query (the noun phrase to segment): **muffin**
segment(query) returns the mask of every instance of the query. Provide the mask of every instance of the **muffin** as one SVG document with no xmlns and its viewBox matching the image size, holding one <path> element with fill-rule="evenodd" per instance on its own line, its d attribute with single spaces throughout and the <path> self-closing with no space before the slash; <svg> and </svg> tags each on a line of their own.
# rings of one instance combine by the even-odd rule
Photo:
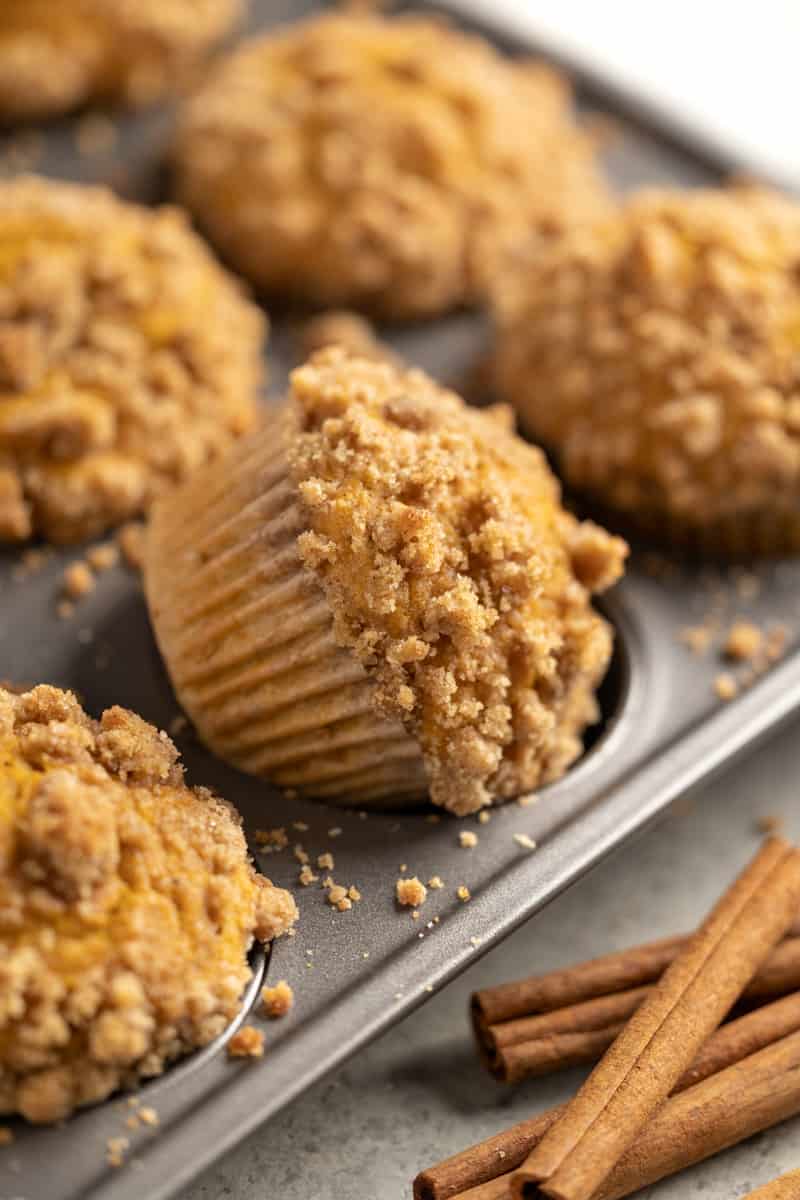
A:
<svg viewBox="0 0 800 1200">
<path fill-rule="evenodd" d="M 98 722 L 89 718 L 71 693 L 43 685 L 19 696 L 0 689 L 0 1114 L 20 1114 L 33 1122 L 49 1122 L 162 1071 L 167 1063 L 218 1036 L 238 1013 L 242 992 L 251 976 L 246 954 L 254 938 L 267 941 L 287 931 L 297 915 L 292 897 L 253 871 L 238 817 L 229 806 L 204 789 L 184 786 L 176 749 L 167 736 L 123 708 L 110 708 Z"/>
<path fill-rule="evenodd" d="M 339 347 L 322 351 L 292 375 L 290 396 L 275 428 L 242 441 L 224 466 L 211 467 L 154 507 L 146 556 L 145 581 L 153 627 L 179 698 L 208 746 L 238 767 L 290 790 L 346 805 L 390 807 L 424 797 L 460 815 L 557 778 L 580 753 L 582 731 L 598 714 L 595 693 L 613 651 L 611 629 L 591 607 L 590 593 L 610 585 L 620 574 L 626 546 L 592 524 L 580 524 L 561 508 L 558 487 L 541 453 L 514 436 L 506 410 L 474 411 L 419 371 L 352 357 Z"/>
<path fill-rule="evenodd" d="M 47 117 L 64 113 L 90 102 L 109 101 L 137 105 L 150 102 L 185 78 L 213 45 L 231 29 L 242 11 L 241 0 L 4 0 L 0 6 L 0 122 Z"/>
<path fill-rule="evenodd" d="M 30 177 L 0 184 L 0 541 L 20 541 L 37 533 L 57 543 L 88 538 L 145 508 L 154 494 L 215 456 L 255 423 L 262 369 L 263 319 L 174 209 L 151 210 L 120 202 L 109 191 Z"/>
<path fill-rule="evenodd" d="M 800 206 L 789 199 L 751 186 L 726 190 L 642 191 L 602 223 L 538 241 L 496 278 L 494 300 L 496 327 L 494 374 L 499 395 L 513 404 L 526 431 L 552 449 L 568 482 L 647 531 L 700 552 L 736 556 L 800 551 Z"/>
<path fill-rule="evenodd" d="M 416 16 L 391 17 L 333 12 L 247 42 L 214 70 L 184 108 L 178 129 L 175 157 L 177 191 L 228 261 L 265 292 L 318 305 L 357 307 L 392 319 L 427 316 L 473 301 L 480 286 L 483 260 L 494 240 L 539 219 L 559 224 L 608 206 L 606 187 L 596 165 L 593 142 L 574 123 L 568 86 L 550 68 L 504 58 L 480 38 L 457 32 L 440 20 Z"/>
</svg>

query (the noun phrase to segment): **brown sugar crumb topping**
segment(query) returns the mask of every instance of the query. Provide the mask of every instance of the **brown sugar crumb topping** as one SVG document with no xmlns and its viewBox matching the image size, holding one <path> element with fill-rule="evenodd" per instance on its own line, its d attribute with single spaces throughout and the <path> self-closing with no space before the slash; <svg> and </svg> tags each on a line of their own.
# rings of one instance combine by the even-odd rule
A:
<svg viewBox="0 0 800 1200">
<path fill-rule="evenodd" d="M 246 300 L 175 209 L 150 210 L 123 203 L 102 189 L 24 177 L 0 183 L 0 516 L 0 541 L 21 541 L 37 533 L 59 543 L 88 538 L 144 509 L 157 493 L 219 454 L 256 421 L 255 397 L 261 374 L 262 316 Z"/>
<path fill-rule="evenodd" d="M 800 205 L 787 198 L 752 187 L 721 190 L 648 190 L 637 195 L 605 221 L 530 245 L 530 256 L 498 274 L 494 291 L 498 334 L 496 376 L 500 393 L 518 407 L 524 427 L 557 451 L 570 483 L 594 492 L 640 521 L 670 520 L 665 532 L 700 534 L 744 522 L 743 545 L 747 550 L 746 521 L 761 522 L 755 545 L 800 546 L 800 368 Z"/>
<path fill-rule="evenodd" d="M 587 530 L 561 508 L 558 486 L 540 451 L 512 435 L 507 411 L 476 412 L 421 373 L 356 359 L 332 348 L 293 373 L 291 418 L 297 426 L 288 457 L 311 528 L 297 539 L 301 556 L 321 581 L 333 612 L 336 641 L 351 648 L 374 681 L 375 706 L 384 717 L 401 721 L 421 745 L 433 801 L 458 813 L 473 812 L 498 795 L 508 796 L 559 776 L 580 752 L 582 728 L 598 716 L 594 693 L 611 656 L 611 631 L 590 605 L 590 587 L 606 586 L 620 575 L 627 547 L 592 524 Z"/>
<path fill-rule="evenodd" d="M 395 316 L 436 312 L 476 296 L 484 261 L 495 241 L 541 218 L 555 224 L 606 208 L 609 194 L 596 164 L 594 142 L 574 123 L 569 85 L 550 68 L 501 56 L 485 40 L 452 30 L 444 22 L 411 15 L 388 19 L 350 14 L 328 14 L 246 42 L 222 63 L 184 109 L 178 137 L 178 190 L 231 261 L 265 288 L 304 295 L 323 305 L 352 304 Z"/>
<path fill-rule="evenodd" d="M 261 1058 L 264 1053 L 264 1046 L 265 1040 L 263 1032 L 252 1026 L 244 1025 L 231 1037 L 227 1044 L 227 1053 L 230 1058 Z"/>
<path fill-rule="evenodd" d="M 271 987 L 264 987 L 261 992 L 261 1000 L 265 1016 L 271 1019 L 275 1019 L 285 1016 L 290 1010 L 294 1003 L 294 993 L 287 981 L 282 979 L 275 985 Z"/>
<path fill-rule="evenodd" d="M 94 589 L 95 583 L 94 573 L 85 561 L 78 561 L 71 564 L 63 571 L 62 584 L 64 594 L 72 599 L 79 599 L 84 597 Z"/>
<path fill-rule="evenodd" d="M 396 881 L 395 892 L 397 902 L 402 906 L 416 908 L 423 904 L 427 896 L 427 889 L 417 876 L 409 878 L 400 878 Z"/>
<path fill-rule="evenodd" d="M 42 685 L 24 694 L 0 693 L 0 1113 L 20 1113 L 32 1122 L 53 1121 L 163 1070 L 169 1061 L 217 1037 L 238 1013 L 241 994 L 252 973 L 245 957 L 254 938 L 266 941 L 288 930 L 297 915 L 292 897 L 253 871 L 238 815 L 205 789 L 185 787 L 176 749 L 167 736 L 127 710 L 112 707 L 97 722 L 89 717 L 72 694 Z"/>
</svg>

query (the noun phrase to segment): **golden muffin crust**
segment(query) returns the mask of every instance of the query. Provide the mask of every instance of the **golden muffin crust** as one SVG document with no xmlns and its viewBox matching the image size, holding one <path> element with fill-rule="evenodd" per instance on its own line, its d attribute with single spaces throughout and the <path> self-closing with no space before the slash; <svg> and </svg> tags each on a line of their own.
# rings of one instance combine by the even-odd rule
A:
<svg viewBox="0 0 800 1200">
<path fill-rule="evenodd" d="M 175 209 L 149 210 L 117 201 L 109 191 L 30 177 L 0 185 L 0 541 L 22 540 L 36 533 L 61 543 L 89 537 L 143 509 L 157 492 L 225 450 L 233 439 L 255 424 L 264 324 L 260 311 L 248 302 Z"/>
<path fill-rule="evenodd" d="M 215 1038 L 237 1014 L 242 991 L 252 975 L 245 956 L 254 938 L 266 941 L 285 932 L 297 916 L 292 896 L 253 871 L 236 811 L 204 789 L 185 787 L 176 749 L 168 737 L 132 713 L 117 707 L 107 710 L 99 722 L 89 718 L 71 693 L 42 685 L 19 696 L 0 689 L 0 1114 L 20 1113 L 34 1123 L 61 1119 L 78 1106 L 101 1100 L 117 1088 L 160 1073 L 168 1062 Z"/>
<path fill-rule="evenodd" d="M 594 693 L 610 660 L 611 628 L 590 606 L 590 591 L 605 588 L 620 575 L 627 546 L 592 524 L 580 524 L 561 508 L 558 486 L 539 450 L 514 437 L 508 409 L 473 411 L 418 370 L 401 371 L 389 364 L 353 359 L 336 347 L 322 352 L 292 375 L 291 400 L 296 431 L 287 457 L 310 527 L 297 538 L 301 558 L 321 584 L 333 614 L 335 639 L 354 653 L 374 682 L 374 703 L 382 716 L 402 723 L 421 745 L 432 801 L 460 814 L 474 811 L 495 798 L 516 794 L 558 777 L 581 751 L 581 731 L 598 716 Z"/>
<path fill-rule="evenodd" d="M 788 199 L 756 188 L 672 191 L 648 190 L 631 199 L 609 220 L 532 245 L 527 258 L 508 265 L 495 284 L 496 378 L 500 395 L 514 404 L 526 429 L 556 451 L 568 482 L 594 493 L 647 528 L 706 549 L 728 553 L 800 550 L 800 206 Z"/>
<path fill-rule="evenodd" d="M 109 100 L 135 105 L 147 103 L 176 85 L 209 49 L 232 28 L 243 10 L 241 0 L 4 0 L 0 6 L 0 120 L 40 118 L 66 112 L 92 101 Z"/>
<path fill-rule="evenodd" d="M 184 109 L 176 145 L 177 190 L 227 259 L 263 290 L 324 305 L 346 304 L 396 318 L 436 313 L 475 299 L 487 245 L 538 219 L 559 222 L 595 212 L 609 203 L 590 139 L 574 125 L 568 85 L 547 67 L 505 59 L 480 38 L 459 33 L 431 18 L 333 12 L 245 43 L 211 73 Z"/>
</svg>

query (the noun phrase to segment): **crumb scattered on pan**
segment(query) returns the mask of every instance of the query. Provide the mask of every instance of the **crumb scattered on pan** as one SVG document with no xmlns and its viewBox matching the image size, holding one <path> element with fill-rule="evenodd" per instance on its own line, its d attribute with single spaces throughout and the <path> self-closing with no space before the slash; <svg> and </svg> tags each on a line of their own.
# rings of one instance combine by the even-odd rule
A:
<svg viewBox="0 0 800 1200">
<path fill-rule="evenodd" d="M 352 908 L 352 902 L 347 894 L 347 889 L 343 886 L 332 882 L 327 891 L 327 899 L 329 904 L 341 912 L 347 911 Z"/>
<path fill-rule="evenodd" d="M 728 631 L 724 646 L 724 654 L 730 659 L 738 661 L 752 661 L 758 656 L 764 643 L 764 634 L 758 626 L 748 620 L 738 620 L 733 623 Z"/>
<path fill-rule="evenodd" d="M 141 1106 L 138 1111 L 139 1118 L 142 1124 L 153 1127 L 158 1125 L 160 1119 L 157 1110 L 151 1106 Z"/>
<path fill-rule="evenodd" d="M 280 979 L 277 984 L 271 987 L 264 987 L 261 992 L 261 1001 L 264 1013 L 269 1019 L 275 1019 L 285 1016 L 293 1006 L 294 1000 L 294 994 L 292 988 L 285 979 Z"/>
<path fill-rule="evenodd" d="M 320 869 L 333 870 L 335 865 L 333 855 L 329 852 L 325 852 L 317 856 L 317 865 Z"/>
<path fill-rule="evenodd" d="M 114 542 L 108 541 L 91 547 L 86 551 L 86 559 L 90 567 L 97 572 L 102 572 L 113 568 L 118 564 L 120 553 L 119 547 Z"/>
<path fill-rule="evenodd" d="M 108 1139 L 106 1143 L 106 1159 L 109 1165 L 113 1167 L 121 1167 L 125 1160 L 125 1154 L 130 1146 L 130 1142 L 128 1138 L 121 1136 L 117 1136 Z"/>
<path fill-rule="evenodd" d="M 481 943 L 481 938 L 477 936 L 473 936 L 469 939 L 471 945 L 476 949 Z"/>
<path fill-rule="evenodd" d="M 719 699 L 725 701 L 729 701 L 735 698 L 739 690 L 739 686 L 735 677 L 727 672 L 721 672 L 715 677 L 714 684 L 714 690 Z"/>
<path fill-rule="evenodd" d="M 459 834 L 459 845 L 463 848 L 474 848 L 478 843 L 478 837 L 474 832 L 467 830 L 462 830 Z"/>
<path fill-rule="evenodd" d="M 397 901 L 400 905 L 415 908 L 421 906 L 425 901 L 427 894 L 427 889 L 417 876 L 409 878 L 401 878 L 396 881 L 395 892 Z"/>
<path fill-rule="evenodd" d="M 252 1026 L 244 1025 L 231 1037 L 227 1044 L 227 1053 L 230 1058 L 259 1058 L 263 1056 L 264 1050 L 264 1033 Z"/>
<path fill-rule="evenodd" d="M 535 850 L 537 846 L 537 842 L 527 834 L 521 832 L 517 832 L 512 835 L 515 843 L 522 848 L 528 850 Z"/>
<path fill-rule="evenodd" d="M 300 842 L 294 845 L 292 853 L 295 859 L 302 865 L 308 865 L 310 862 L 310 857 Z"/>
<path fill-rule="evenodd" d="M 309 828 L 308 824 L 302 821 L 296 821 L 292 823 L 292 827 L 295 831 L 300 832 L 307 832 Z"/>
<path fill-rule="evenodd" d="M 6 1126 L 0 1126 L 0 1146 L 12 1144 L 14 1138 L 13 1130 Z"/>
<path fill-rule="evenodd" d="M 460 885 L 457 889 L 457 897 L 463 902 L 468 902 L 471 898 L 471 894 L 468 888 L 464 885 Z"/>
<path fill-rule="evenodd" d="M 56 606 L 56 612 L 59 619 L 64 620 L 68 620 L 74 615 L 75 607 L 74 603 L 69 600 L 60 600 Z"/>
<path fill-rule="evenodd" d="M 348 898 L 353 902 L 358 902 L 362 899 L 362 895 L 359 889 L 355 885 L 351 885 L 348 887 L 347 894 Z"/>
<path fill-rule="evenodd" d="M 259 848 L 262 852 L 269 853 L 279 851 L 285 849 L 288 843 L 285 827 L 275 827 L 270 829 L 256 829 L 254 836 L 256 842 Z"/>
<path fill-rule="evenodd" d="M 29 548 L 23 552 L 18 563 L 12 568 L 12 578 L 16 581 L 22 581 L 42 570 L 51 557 L 51 552 L 44 548 Z"/>
<path fill-rule="evenodd" d="M 62 576 L 62 588 L 65 595 L 71 599 L 75 600 L 83 598 L 93 590 L 95 585 L 95 577 L 89 565 L 84 560 L 78 560 L 66 567 Z"/>
<path fill-rule="evenodd" d="M 336 826 L 328 829 L 328 836 L 331 838 L 335 838 L 340 837 L 343 831 L 341 827 Z"/>
<path fill-rule="evenodd" d="M 478 814 L 478 822 L 483 825 L 488 824 L 491 819 L 491 811 L 488 809 L 482 809 Z"/>
<path fill-rule="evenodd" d="M 518 797 L 516 802 L 519 806 L 524 808 L 529 807 L 538 801 L 539 797 L 536 792 L 524 794 Z"/>
<path fill-rule="evenodd" d="M 444 883 L 439 875 L 433 875 L 428 881 L 428 888 L 432 890 L 438 890 L 443 888 Z"/>
<path fill-rule="evenodd" d="M 309 864 L 306 863 L 301 866 L 298 876 L 298 882 L 301 886 L 306 887 L 320 879 L 318 875 L 314 874 Z"/>
</svg>

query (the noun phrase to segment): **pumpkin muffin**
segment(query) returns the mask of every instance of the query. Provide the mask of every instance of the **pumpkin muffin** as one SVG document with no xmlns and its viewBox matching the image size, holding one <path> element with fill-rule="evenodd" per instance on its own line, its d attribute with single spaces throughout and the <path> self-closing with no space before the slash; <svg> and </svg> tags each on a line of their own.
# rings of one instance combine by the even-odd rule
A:
<svg viewBox="0 0 800 1200">
<path fill-rule="evenodd" d="M 482 39 L 454 31 L 441 20 L 333 12 L 247 42 L 215 68 L 182 112 L 175 155 L 177 191 L 229 262 L 263 291 L 321 306 L 346 305 L 393 318 L 425 317 L 475 300 L 491 243 L 541 219 L 557 224 L 607 207 L 608 195 L 596 164 L 593 142 L 574 123 L 568 85 L 548 67 L 504 58 Z"/>
<path fill-rule="evenodd" d="M 421 372 L 349 356 L 339 347 L 322 351 L 292 374 L 289 400 L 276 428 L 243 441 L 223 468 L 212 467 L 155 506 L 151 523 L 144 576 L 153 625 L 177 693 L 205 742 L 236 766 L 284 787 L 345 805 L 396 805 L 429 794 L 434 802 L 460 815 L 557 778 L 581 752 L 581 731 L 599 715 L 594 695 L 612 654 L 611 628 L 591 607 L 590 592 L 607 587 L 621 574 L 626 545 L 592 524 L 580 524 L 561 508 L 558 486 L 540 451 L 514 436 L 507 410 L 473 411 Z"/>
<path fill-rule="evenodd" d="M 800 551 L 800 205 L 763 189 L 740 187 L 727 190 L 647 191 L 635 196 L 608 220 L 535 243 L 497 276 L 494 299 L 496 330 L 495 378 L 499 395 L 513 404 L 525 429 L 555 452 L 565 478 L 648 531 L 704 552 L 735 556 Z"/>
<path fill-rule="evenodd" d="M 151 102 L 186 77 L 217 41 L 232 29 L 242 11 L 241 0 L 4 0 L 0 6 L 0 122 L 60 115 L 91 102 L 106 101 L 135 105 Z"/>
<path fill-rule="evenodd" d="M 215 456 L 255 423 L 262 369 L 263 319 L 174 209 L 151 210 L 120 202 L 109 191 L 30 177 L 0 185 L 0 543 L 40 535 L 59 543 L 88 538 L 145 508 L 154 494 Z"/>
<path fill-rule="evenodd" d="M 238 816 L 229 806 L 204 789 L 185 787 L 176 749 L 167 736 L 124 708 L 110 708 L 98 722 L 89 718 L 71 693 L 42 685 L 18 696 L 0 689 L 0 1114 L 20 1113 L 32 1122 L 49 1122 L 163 1070 L 167 1063 L 218 1036 L 238 1013 L 242 992 L 251 976 L 246 954 L 254 938 L 265 942 L 287 931 L 297 915 L 292 897 L 253 871 Z"/>
</svg>

